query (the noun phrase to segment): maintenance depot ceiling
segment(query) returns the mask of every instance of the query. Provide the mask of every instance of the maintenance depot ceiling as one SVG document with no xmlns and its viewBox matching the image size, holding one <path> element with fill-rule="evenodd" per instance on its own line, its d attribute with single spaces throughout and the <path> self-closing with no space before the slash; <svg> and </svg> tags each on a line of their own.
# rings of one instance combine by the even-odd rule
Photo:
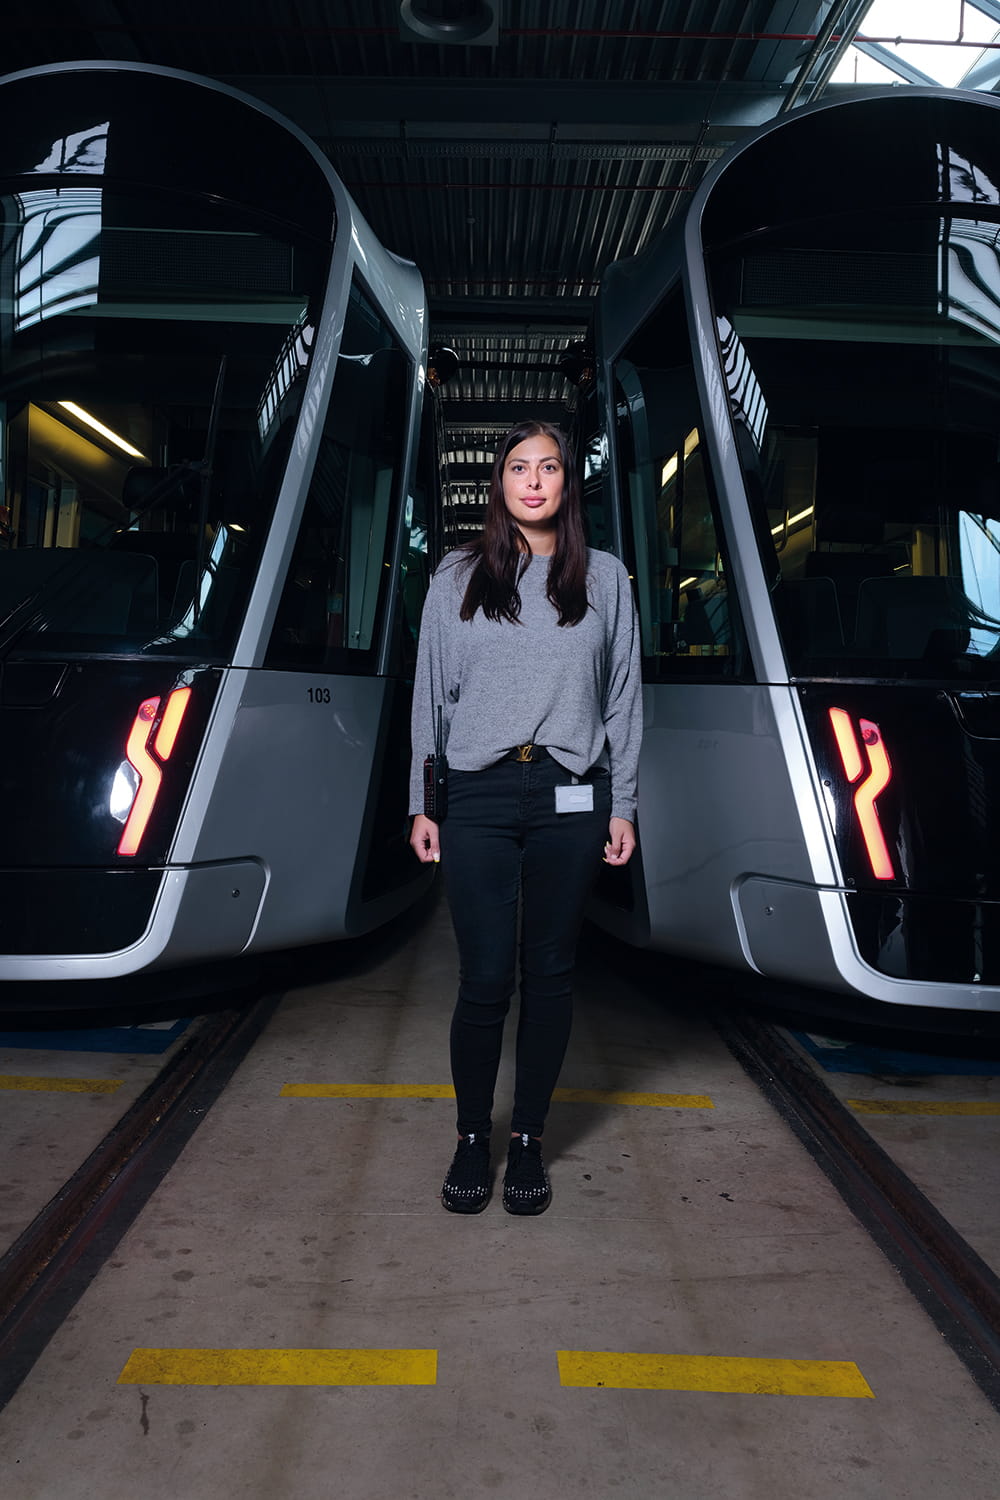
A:
<svg viewBox="0 0 1000 1500">
<path fill-rule="evenodd" d="M 179 0 L 163 6 L 117 0 L 53 1 L 46 8 L 20 7 L 3 21 L 3 71 L 74 59 L 111 58 L 163 65 L 211 76 L 260 98 L 295 121 L 322 146 L 385 246 L 419 265 L 429 294 L 431 342 L 454 349 L 460 369 L 442 389 L 454 494 L 463 509 L 481 498 L 484 468 L 499 433 L 524 413 L 568 423 L 577 393 L 558 365 L 567 348 L 587 338 L 592 305 L 605 266 L 642 250 L 685 205 L 709 166 L 748 130 L 825 92 L 863 90 L 873 82 L 934 83 L 993 91 L 1000 79 L 1000 0 L 573 0 L 245 0 L 240 6 Z"/>
</svg>

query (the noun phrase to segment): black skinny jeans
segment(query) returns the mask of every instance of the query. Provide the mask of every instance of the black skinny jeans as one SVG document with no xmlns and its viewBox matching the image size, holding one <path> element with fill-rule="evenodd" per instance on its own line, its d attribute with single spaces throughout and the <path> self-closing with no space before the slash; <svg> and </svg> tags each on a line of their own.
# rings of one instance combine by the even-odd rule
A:
<svg viewBox="0 0 1000 1500">
<path fill-rule="evenodd" d="M 570 783 L 571 775 L 550 758 L 523 764 L 507 760 L 480 772 L 449 771 L 449 810 L 440 830 L 443 871 L 460 955 L 460 986 L 451 1028 L 451 1062 L 458 1109 L 458 1132 L 489 1133 L 505 1020 L 514 990 L 519 893 L 521 897 L 521 978 L 512 1131 L 537 1136 L 542 1130 L 567 1047 L 572 1019 L 572 978 L 577 942 L 586 901 L 598 872 L 610 817 L 610 781 L 606 772 L 595 771 L 580 779 L 594 784 L 594 811 L 555 813 L 555 786 Z"/>
</svg>

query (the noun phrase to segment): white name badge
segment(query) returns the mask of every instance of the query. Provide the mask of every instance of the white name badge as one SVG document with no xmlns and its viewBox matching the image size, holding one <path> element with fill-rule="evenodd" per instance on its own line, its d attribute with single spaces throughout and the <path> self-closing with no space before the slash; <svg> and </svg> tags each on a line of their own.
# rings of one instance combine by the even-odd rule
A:
<svg viewBox="0 0 1000 1500">
<path fill-rule="evenodd" d="M 555 790 L 555 808 L 557 813 L 567 813 L 587 811 L 593 811 L 594 807 L 593 792 L 593 785 L 589 784 L 558 785 Z"/>
</svg>

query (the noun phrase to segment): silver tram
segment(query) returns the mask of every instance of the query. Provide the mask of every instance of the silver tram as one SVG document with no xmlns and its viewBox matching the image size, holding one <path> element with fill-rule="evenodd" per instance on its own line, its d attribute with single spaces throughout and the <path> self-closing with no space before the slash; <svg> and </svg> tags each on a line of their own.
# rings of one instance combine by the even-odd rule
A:
<svg viewBox="0 0 1000 1500">
<path fill-rule="evenodd" d="M 0 1004 L 36 981 L 111 980 L 222 957 L 324 941 L 368 930 L 416 899 L 429 877 L 408 851 L 405 796 L 409 689 L 433 523 L 424 290 L 416 269 L 381 248 L 317 146 L 262 104 L 214 82 L 162 68 L 89 61 L 27 71 L 0 79 L 0 746 L 0 981 Z M 61 1005 L 90 989 L 63 984 Z"/>
<path fill-rule="evenodd" d="M 682 222 L 640 256 L 611 267 L 602 286 L 596 330 L 597 390 L 587 409 L 584 438 L 589 506 L 602 543 L 621 553 L 633 573 L 641 622 L 647 724 L 640 766 L 640 857 L 629 881 L 603 876 L 594 915 L 626 940 L 871 1001 L 988 1012 L 1000 1007 L 1000 101 L 987 96 L 908 88 L 809 107 L 770 124 L 723 158 L 698 189 Z"/>
</svg>

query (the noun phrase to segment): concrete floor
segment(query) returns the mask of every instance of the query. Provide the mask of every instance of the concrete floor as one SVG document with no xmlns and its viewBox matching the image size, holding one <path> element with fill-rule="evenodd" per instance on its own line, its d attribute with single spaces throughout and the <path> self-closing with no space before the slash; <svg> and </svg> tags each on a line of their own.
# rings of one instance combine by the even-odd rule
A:
<svg viewBox="0 0 1000 1500">
<path fill-rule="evenodd" d="M 708 1095 L 713 1109 L 557 1103 L 546 1138 L 555 1202 L 538 1220 L 510 1218 L 496 1198 L 480 1217 L 446 1215 L 437 1196 L 453 1143 L 453 1103 L 443 1098 L 300 1097 L 281 1093 L 287 1085 L 446 1085 L 447 1027 L 457 968 L 446 913 L 440 907 L 411 941 L 338 978 L 291 994 L 116 1252 L 0 1417 L 4 1500 L 326 1500 L 612 1497 L 681 1500 L 941 1500 L 996 1500 L 1000 1418 L 808 1156 L 706 1025 L 619 973 L 612 954 L 595 944 L 581 965 L 578 1019 L 562 1081 L 566 1088 Z M 625 1389 L 561 1385 L 559 1350 L 854 1363 L 872 1396 L 720 1394 L 707 1389 Z M 436 1350 L 435 1384 L 161 1384 L 170 1350 Z M 135 1349 L 169 1351 L 135 1384 L 118 1381 Z M 504 1072 L 498 1127 L 511 1092 Z"/>
<path fill-rule="evenodd" d="M 946 1056 L 936 1064 L 941 1071 L 862 1073 L 824 1069 L 821 1063 L 809 1057 L 826 1084 L 845 1103 L 868 1132 L 997 1274 L 1000 1270 L 1000 1074 L 949 1073 Z M 895 1064 L 906 1065 L 906 1050 L 888 1056 Z M 956 1053 L 961 1050 L 960 1042 L 953 1043 Z M 963 1113 L 963 1107 L 982 1112 Z"/>
<path fill-rule="evenodd" d="M 155 1078 L 181 1040 L 160 1053 L 68 1052 L 59 1047 L 57 1033 L 53 1039 L 58 1049 L 0 1044 L 0 1126 L 3 1142 L 3 1168 L 0 1180 L 0 1255 L 6 1251 Z"/>
</svg>

